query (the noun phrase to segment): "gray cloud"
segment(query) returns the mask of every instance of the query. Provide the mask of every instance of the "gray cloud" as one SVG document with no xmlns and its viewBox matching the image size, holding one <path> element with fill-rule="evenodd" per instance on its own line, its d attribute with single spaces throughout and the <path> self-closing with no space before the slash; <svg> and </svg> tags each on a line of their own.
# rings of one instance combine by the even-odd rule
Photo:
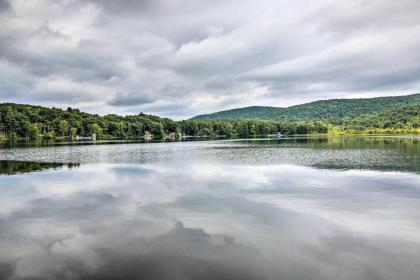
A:
<svg viewBox="0 0 420 280">
<path fill-rule="evenodd" d="M 365 97 L 419 92 L 420 86 L 420 58 L 418 52 L 420 45 L 420 5 L 415 0 L 393 1 L 361 1 L 342 3 L 327 0 L 308 3 L 304 1 L 241 1 L 237 0 L 221 1 L 152 1 L 148 0 L 100 1 L 96 0 L 27 2 L 22 0 L 0 1 L 0 8 L 14 13 L 1 13 L 0 40 L 0 101 L 8 101 L 78 107 L 94 112 L 136 113 L 140 111 L 182 118 L 200 113 L 247 105 L 272 105 L 283 106 L 328 97 L 334 98 L 354 96 Z"/>
<path fill-rule="evenodd" d="M 124 106 L 135 106 L 150 103 L 158 99 L 153 95 L 153 93 L 148 94 L 136 93 L 126 93 L 124 94 L 117 94 L 111 99 L 109 103 L 110 105 L 126 107 Z"/>
<path fill-rule="evenodd" d="M 9 1 L 7 0 L 0 0 L 0 13 L 2 13 L 6 11 L 10 11 L 11 7 Z"/>
</svg>

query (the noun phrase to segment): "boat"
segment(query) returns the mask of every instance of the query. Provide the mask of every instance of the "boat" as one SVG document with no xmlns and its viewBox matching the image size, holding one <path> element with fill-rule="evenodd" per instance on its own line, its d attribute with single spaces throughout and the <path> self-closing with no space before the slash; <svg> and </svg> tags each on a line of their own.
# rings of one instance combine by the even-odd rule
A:
<svg viewBox="0 0 420 280">
<path fill-rule="evenodd" d="M 268 137 L 275 138 L 280 138 L 284 136 L 279 132 L 277 132 L 273 134 L 268 135 L 270 136 Z"/>
</svg>

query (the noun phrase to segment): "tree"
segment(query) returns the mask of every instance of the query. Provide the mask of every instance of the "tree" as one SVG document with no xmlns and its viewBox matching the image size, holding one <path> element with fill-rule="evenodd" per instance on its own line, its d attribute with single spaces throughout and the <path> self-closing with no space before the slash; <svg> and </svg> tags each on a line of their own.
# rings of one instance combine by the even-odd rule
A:
<svg viewBox="0 0 420 280">
<path fill-rule="evenodd" d="M 29 138 L 33 140 L 38 138 L 39 136 L 39 130 L 38 125 L 34 124 L 30 124 L 29 126 L 28 133 Z"/>
<path fill-rule="evenodd" d="M 77 136 L 77 128 L 75 127 L 71 127 L 70 130 L 70 136 L 73 138 Z"/>
<path fill-rule="evenodd" d="M 10 138 L 13 138 L 14 136 L 14 131 L 18 124 L 18 122 L 16 118 L 16 113 L 10 106 L 6 107 L 4 119 L 4 125 L 8 134 Z"/>
<path fill-rule="evenodd" d="M 159 139 L 163 139 L 165 135 L 164 128 L 162 124 L 163 123 L 153 122 L 151 129 L 151 133 L 152 133 L 154 138 Z"/>
<path fill-rule="evenodd" d="M 63 137 L 67 135 L 68 134 L 69 126 L 67 121 L 65 120 L 61 120 L 60 122 L 59 120 L 58 128 L 59 132 Z"/>
<path fill-rule="evenodd" d="M 101 139 L 103 131 L 101 127 L 97 124 L 95 123 L 90 126 L 90 130 L 92 134 L 95 133 L 98 138 Z"/>
</svg>

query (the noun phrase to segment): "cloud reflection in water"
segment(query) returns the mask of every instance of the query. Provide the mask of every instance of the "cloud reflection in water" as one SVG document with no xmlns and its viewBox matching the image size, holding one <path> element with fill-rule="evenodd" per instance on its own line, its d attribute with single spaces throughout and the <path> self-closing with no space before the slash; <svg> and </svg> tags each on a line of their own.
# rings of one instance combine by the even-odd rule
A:
<svg viewBox="0 0 420 280">
<path fill-rule="evenodd" d="M 178 164 L 87 164 L 75 169 L 63 169 L 0 178 L 0 279 L 415 279 L 420 272 L 417 264 L 420 257 L 420 196 L 419 175 L 395 172 L 322 170 L 292 165 L 257 166 L 209 164 L 186 162 Z"/>
</svg>

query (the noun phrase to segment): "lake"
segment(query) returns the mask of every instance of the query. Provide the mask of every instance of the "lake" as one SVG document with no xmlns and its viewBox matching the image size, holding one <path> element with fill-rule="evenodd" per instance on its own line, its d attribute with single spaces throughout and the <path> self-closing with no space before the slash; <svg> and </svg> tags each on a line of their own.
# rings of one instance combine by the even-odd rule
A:
<svg viewBox="0 0 420 280">
<path fill-rule="evenodd" d="M 101 143 L 93 145 L 56 145 L 40 147 L 22 146 L 0 149 L 0 279 L 277 279 L 349 279 L 419 279 L 420 271 L 420 138 L 413 136 L 389 137 L 320 137 L 159 143 Z"/>
</svg>

